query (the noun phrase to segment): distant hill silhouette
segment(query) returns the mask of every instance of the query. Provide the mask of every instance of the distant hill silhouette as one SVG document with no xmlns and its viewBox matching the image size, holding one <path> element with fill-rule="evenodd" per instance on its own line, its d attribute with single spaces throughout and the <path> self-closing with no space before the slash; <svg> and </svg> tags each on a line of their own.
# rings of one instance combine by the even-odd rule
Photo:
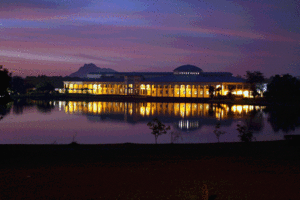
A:
<svg viewBox="0 0 300 200">
<path fill-rule="evenodd" d="M 82 78 L 86 77 L 88 73 L 97 72 L 118 72 L 114 70 L 109 68 L 101 68 L 96 66 L 95 64 L 91 63 L 89 64 L 84 64 L 84 66 L 80 67 L 78 71 L 73 73 L 68 76 L 71 77 L 78 77 Z"/>
</svg>

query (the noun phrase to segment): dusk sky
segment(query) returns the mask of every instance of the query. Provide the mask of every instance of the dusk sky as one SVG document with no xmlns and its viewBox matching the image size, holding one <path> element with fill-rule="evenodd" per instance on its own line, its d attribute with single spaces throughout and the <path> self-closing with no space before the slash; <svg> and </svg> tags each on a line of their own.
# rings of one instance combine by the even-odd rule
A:
<svg viewBox="0 0 300 200">
<path fill-rule="evenodd" d="M 188 0 L 184 1 L 170 0 L 114 0 L 110 1 L 82 0 L 1 0 L 0 5 L 0 64 L 16 75 L 26 76 L 31 75 L 66 76 L 76 71 L 86 63 L 93 63 L 102 68 L 109 68 L 122 72 L 140 71 L 145 72 L 170 72 L 180 65 L 189 64 L 195 65 L 207 72 L 231 72 L 235 75 L 245 75 L 246 71 L 260 71 L 267 77 L 277 74 L 284 74 L 288 73 L 294 76 L 300 76 L 300 0 L 272 0 L 236 1 L 214 0 L 204 1 Z"/>
</svg>

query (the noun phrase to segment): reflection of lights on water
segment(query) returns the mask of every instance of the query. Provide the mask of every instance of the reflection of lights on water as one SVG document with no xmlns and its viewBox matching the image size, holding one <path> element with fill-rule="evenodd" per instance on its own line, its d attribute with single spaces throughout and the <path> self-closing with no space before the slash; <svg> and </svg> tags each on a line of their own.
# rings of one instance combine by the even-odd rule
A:
<svg viewBox="0 0 300 200">
<path fill-rule="evenodd" d="M 145 107 L 141 107 L 140 110 L 141 115 L 143 115 L 144 117 L 145 113 Z"/>
<path fill-rule="evenodd" d="M 243 108 L 243 109 L 247 114 L 248 110 L 248 105 L 244 105 Z"/>
<path fill-rule="evenodd" d="M 232 106 L 231 110 L 233 111 L 231 112 L 236 112 L 236 106 Z"/>
<path fill-rule="evenodd" d="M 97 113 L 98 107 L 97 108 L 97 103 L 95 102 L 93 102 L 93 112 L 96 113 Z"/>
<path fill-rule="evenodd" d="M 241 113 L 243 109 L 242 106 L 237 106 L 237 110 L 240 114 Z"/>
<path fill-rule="evenodd" d="M 180 120 L 178 124 L 178 127 L 181 129 L 187 129 L 198 128 L 199 126 L 199 122 L 197 121 L 184 120 Z"/>
<path fill-rule="evenodd" d="M 184 117 L 185 114 L 184 111 L 181 111 L 180 113 L 182 118 L 183 117 Z"/>
<path fill-rule="evenodd" d="M 60 100 L 59 102 L 59 111 L 61 111 L 62 106 L 62 102 Z"/>
<path fill-rule="evenodd" d="M 146 109 L 146 115 L 149 116 L 150 114 L 150 108 L 148 106 Z"/>
<path fill-rule="evenodd" d="M 214 117 L 219 120 L 227 117 L 227 113 L 230 109 L 235 114 L 244 114 L 248 113 L 252 109 L 260 109 L 264 108 L 259 106 L 243 105 L 234 105 L 230 107 L 225 104 L 221 104 L 219 108 L 214 105 L 212 108 L 209 104 L 197 103 L 154 103 L 150 102 L 144 103 L 140 103 L 112 102 L 80 102 L 70 101 L 67 103 L 59 100 L 56 104 L 58 104 L 59 109 L 64 109 L 66 113 L 86 113 L 97 114 L 108 113 L 106 114 L 115 113 L 121 113 L 128 112 L 129 115 L 133 115 L 134 110 L 134 115 L 149 116 L 159 114 L 164 114 L 181 117 L 182 118 L 189 118 L 189 116 L 203 116 L 208 115 L 207 109 L 211 109 L 214 113 Z M 186 128 L 192 128 L 192 121 L 186 121 L 186 125 L 183 126 Z M 51 104 L 54 104 L 53 100 Z"/>
</svg>

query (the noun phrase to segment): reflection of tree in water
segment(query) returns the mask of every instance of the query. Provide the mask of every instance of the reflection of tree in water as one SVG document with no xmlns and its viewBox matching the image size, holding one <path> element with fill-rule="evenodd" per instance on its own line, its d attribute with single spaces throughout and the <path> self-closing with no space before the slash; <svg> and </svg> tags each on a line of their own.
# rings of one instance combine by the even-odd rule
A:
<svg viewBox="0 0 300 200">
<path fill-rule="evenodd" d="M 210 103 L 208 113 L 209 116 L 212 117 L 215 115 L 214 108 L 213 110 L 214 107 L 212 103 Z"/>
<path fill-rule="evenodd" d="M 254 110 L 253 110 L 248 113 L 248 117 L 245 120 L 245 124 L 249 131 L 258 132 L 259 132 L 263 129 L 264 125 L 263 115 L 262 111 L 258 110 L 257 111 L 254 107 Z"/>
<path fill-rule="evenodd" d="M 9 112 L 10 114 L 11 106 L 12 108 L 12 103 L 8 103 L 6 104 L 0 104 L 0 120 L 4 118 Z"/>
<path fill-rule="evenodd" d="M 13 102 L 13 113 L 18 115 L 19 114 L 23 114 L 23 112 L 24 108 L 28 107 L 32 107 L 34 105 L 28 101 L 24 99 L 20 99 Z"/>
<path fill-rule="evenodd" d="M 45 101 L 37 103 L 37 110 L 42 113 L 46 113 L 51 112 L 52 108 L 53 110 L 55 106 L 54 106 L 52 102 L 46 102 Z"/>
<path fill-rule="evenodd" d="M 281 130 L 286 133 L 290 132 L 296 130 L 294 129 L 300 126 L 300 110 L 299 108 L 291 107 L 293 108 L 281 107 L 270 107 L 265 109 L 265 112 L 269 114 L 268 119 L 268 121 L 271 125 L 274 132 L 277 132 Z"/>
</svg>

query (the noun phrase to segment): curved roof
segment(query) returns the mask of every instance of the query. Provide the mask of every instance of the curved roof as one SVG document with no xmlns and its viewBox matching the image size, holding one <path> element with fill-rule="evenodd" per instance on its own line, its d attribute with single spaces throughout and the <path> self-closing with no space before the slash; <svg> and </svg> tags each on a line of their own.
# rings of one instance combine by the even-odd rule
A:
<svg viewBox="0 0 300 200">
<path fill-rule="evenodd" d="M 203 70 L 198 67 L 197 67 L 193 65 L 183 65 L 179 67 L 178 66 L 175 70 L 174 68 L 174 72 L 203 72 Z"/>
</svg>

